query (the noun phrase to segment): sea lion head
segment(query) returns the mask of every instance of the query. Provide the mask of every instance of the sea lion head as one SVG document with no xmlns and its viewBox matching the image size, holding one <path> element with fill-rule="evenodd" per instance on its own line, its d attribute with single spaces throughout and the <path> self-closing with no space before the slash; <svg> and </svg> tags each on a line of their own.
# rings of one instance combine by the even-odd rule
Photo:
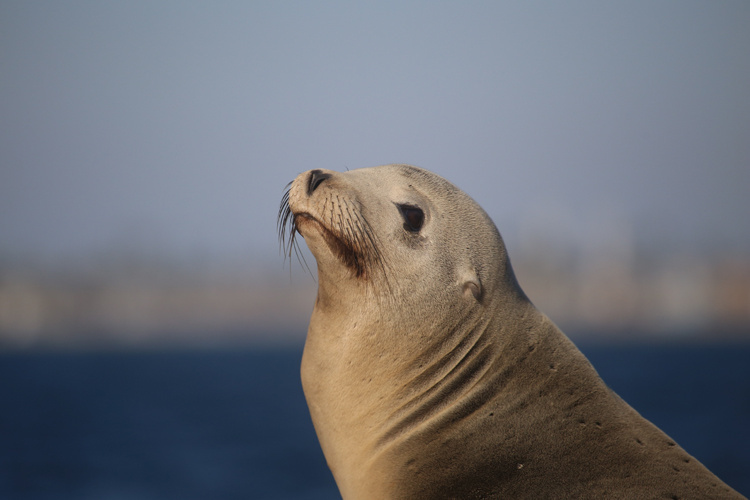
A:
<svg viewBox="0 0 750 500">
<path fill-rule="evenodd" d="M 407 165 L 388 165 L 343 172 L 316 169 L 301 174 L 292 182 L 279 210 L 282 240 L 291 229 L 290 252 L 296 230 L 303 236 L 318 264 L 319 292 L 316 307 L 345 309 L 367 298 L 373 312 L 381 316 L 395 305 L 401 312 L 411 309 L 418 320 L 427 302 L 433 308 L 452 310 L 458 305 L 471 306 L 485 304 L 498 295 L 522 295 L 513 275 L 502 239 L 494 224 L 478 204 L 448 181 L 424 169 Z M 400 313 L 396 316 L 405 322 L 411 316 Z"/>
</svg>

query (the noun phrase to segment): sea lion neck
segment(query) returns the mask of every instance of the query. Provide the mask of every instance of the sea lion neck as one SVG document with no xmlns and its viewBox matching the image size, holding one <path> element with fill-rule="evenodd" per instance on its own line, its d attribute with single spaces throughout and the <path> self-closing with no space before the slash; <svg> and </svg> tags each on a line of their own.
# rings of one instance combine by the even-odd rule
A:
<svg viewBox="0 0 750 500">
<path fill-rule="evenodd" d="M 466 418 L 490 401 L 490 395 L 482 388 L 484 380 L 501 371 L 511 378 L 541 336 L 542 318 L 529 302 L 516 305 L 517 315 L 509 316 L 499 308 L 489 311 L 476 308 L 453 325 L 439 325 L 446 334 L 441 338 L 432 337 L 419 348 L 414 349 L 398 373 L 398 388 L 393 395 L 393 404 L 399 408 L 389 416 L 387 432 L 381 438 L 380 444 L 387 445 L 391 441 L 398 441 L 403 429 L 419 427 L 425 429 L 444 427 L 445 423 Z M 509 325 L 522 326 L 522 335 Z"/>
<path fill-rule="evenodd" d="M 315 386 L 314 392 L 320 396 L 331 386 L 343 387 L 351 385 L 353 395 L 363 372 L 373 384 L 373 389 L 356 395 L 351 404 L 364 414 L 361 418 L 375 418 L 374 427 L 381 427 L 379 439 L 386 439 L 385 434 L 396 435 L 399 420 L 413 420 L 423 406 L 439 407 L 459 397 L 491 367 L 516 364 L 528 351 L 528 346 L 538 342 L 539 333 L 538 326 L 544 318 L 525 297 L 517 295 L 504 297 L 505 302 L 489 296 L 483 304 L 473 303 L 466 297 L 444 306 L 443 314 L 437 315 L 420 308 L 412 315 L 403 315 L 403 309 L 393 311 L 389 302 L 365 307 L 357 301 L 348 302 L 335 295 L 333 304 L 320 289 L 316 305 L 312 315 L 305 348 L 303 371 L 306 393 L 309 386 Z M 400 410 L 384 415 L 378 410 L 386 399 L 389 406 Z M 396 306 L 409 308 L 406 298 Z M 306 378 L 305 371 L 312 366 L 310 378 Z M 520 336 L 515 329 L 525 332 Z M 507 301 L 514 301 L 512 307 Z"/>
<path fill-rule="evenodd" d="M 526 300 L 512 307 L 517 315 L 508 315 L 509 304 L 492 304 L 492 311 L 477 307 L 467 309 L 452 323 L 442 323 L 422 317 L 422 329 L 410 324 L 403 330 L 392 330 L 389 339 L 379 335 L 395 327 L 395 323 L 384 321 L 370 325 L 354 315 L 344 320 L 315 311 L 312 316 L 302 363 L 303 384 L 318 435 L 334 475 L 342 488 L 380 488 L 380 485 L 369 485 L 367 477 L 382 477 L 380 468 L 414 459 L 420 465 L 423 460 L 411 456 L 412 449 L 425 449 L 425 443 L 433 442 L 459 422 L 484 419 L 502 392 L 494 390 L 504 386 L 510 388 L 504 397 L 514 405 L 539 387 L 523 384 L 517 380 L 538 380 L 536 376 L 523 373 L 527 369 L 537 369 L 525 361 L 526 357 L 553 351 L 539 348 L 545 337 L 545 318 Z M 546 360 L 535 365 L 546 367 Z M 501 410 L 495 409 L 500 419 Z"/>
</svg>

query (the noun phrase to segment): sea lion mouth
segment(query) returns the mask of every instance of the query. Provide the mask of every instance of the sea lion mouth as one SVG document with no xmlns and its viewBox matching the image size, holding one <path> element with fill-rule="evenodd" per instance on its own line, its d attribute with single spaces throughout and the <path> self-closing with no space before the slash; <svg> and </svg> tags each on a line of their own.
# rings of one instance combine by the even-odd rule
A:
<svg viewBox="0 0 750 500">
<path fill-rule="evenodd" d="M 289 189 L 283 195 L 278 217 L 277 225 L 280 245 L 285 254 L 290 257 L 293 250 L 300 261 L 304 261 L 299 251 L 296 239 L 296 234 L 303 234 L 299 231 L 300 226 L 313 226 L 323 237 L 329 248 L 336 257 L 359 278 L 366 279 L 369 274 L 369 264 L 373 257 L 378 262 L 380 262 L 380 256 L 371 231 L 367 224 L 358 219 L 359 223 L 346 225 L 340 229 L 328 225 L 308 212 L 302 212 L 294 213 L 289 204 Z"/>
<path fill-rule="evenodd" d="M 293 216 L 293 227 L 299 232 L 299 225 L 314 225 L 317 230 L 321 233 L 329 248 L 332 252 L 344 265 L 352 270 L 358 278 L 364 278 L 366 274 L 366 268 L 363 257 L 352 244 L 350 240 L 341 238 L 331 229 L 308 213 L 300 213 Z"/>
</svg>

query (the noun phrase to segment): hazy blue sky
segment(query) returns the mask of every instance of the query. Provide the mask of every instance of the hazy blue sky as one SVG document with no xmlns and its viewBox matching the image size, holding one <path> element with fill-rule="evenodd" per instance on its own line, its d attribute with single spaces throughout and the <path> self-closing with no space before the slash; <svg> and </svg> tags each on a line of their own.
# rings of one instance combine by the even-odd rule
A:
<svg viewBox="0 0 750 500">
<path fill-rule="evenodd" d="M 443 174 L 478 200 L 495 220 L 512 247 L 530 224 L 571 240 L 609 238 L 614 227 L 630 231 L 649 244 L 703 245 L 750 250 L 750 1 L 511 2 L 199 2 L 3 1 L 0 5 L 0 254 L 28 253 L 65 258 L 127 247 L 154 250 L 170 255 L 219 257 L 243 254 L 278 259 L 275 221 L 282 189 L 297 173 L 312 168 L 350 169 L 394 162 L 413 163 Z"/>
</svg>

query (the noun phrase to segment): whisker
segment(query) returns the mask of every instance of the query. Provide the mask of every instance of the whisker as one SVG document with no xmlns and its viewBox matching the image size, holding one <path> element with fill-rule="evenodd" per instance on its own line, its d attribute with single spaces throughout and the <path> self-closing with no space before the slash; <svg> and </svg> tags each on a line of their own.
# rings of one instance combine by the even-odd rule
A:
<svg viewBox="0 0 750 500">
<path fill-rule="evenodd" d="M 289 205 L 289 201 L 290 189 L 292 181 L 285 186 L 281 201 L 277 218 L 277 227 L 280 249 L 284 256 L 284 263 L 286 263 L 287 259 L 291 260 L 293 251 L 302 266 L 306 269 L 309 274 L 314 277 L 312 272 L 302 253 L 296 238 L 298 233 L 295 217 Z"/>
<path fill-rule="evenodd" d="M 368 250 L 368 263 L 377 265 L 381 272 L 381 275 L 385 282 L 387 288 L 392 292 L 388 276 L 387 267 L 380 251 L 380 246 L 376 236 L 365 216 L 360 211 L 356 211 L 354 217 L 358 226 L 362 241 L 361 245 Z"/>
<path fill-rule="evenodd" d="M 313 277 L 313 279 L 317 281 L 315 275 L 310 268 L 301 250 L 299 245 L 296 240 L 296 235 L 300 233 L 295 232 L 292 236 L 293 242 L 294 251 L 297 258 L 301 265 L 307 270 L 308 274 Z M 291 258 L 291 250 L 290 252 L 290 260 Z M 291 272 L 291 265 L 290 270 Z"/>
</svg>

